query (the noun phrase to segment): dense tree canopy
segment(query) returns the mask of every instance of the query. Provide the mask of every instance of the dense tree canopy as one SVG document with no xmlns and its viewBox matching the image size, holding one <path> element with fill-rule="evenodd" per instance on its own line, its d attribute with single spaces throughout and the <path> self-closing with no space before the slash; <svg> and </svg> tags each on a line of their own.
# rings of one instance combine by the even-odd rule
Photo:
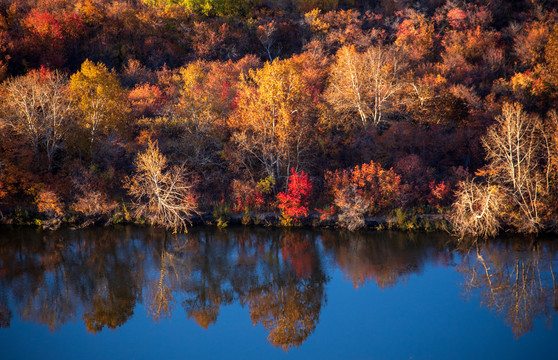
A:
<svg viewBox="0 0 558 360">
<path fill-rule="evenodd" d="M 366 216 L 388 216 L 400 213 L 448 213 L 451 202 L 462 199 L 461 219 L 486 219 L 484 209 L 495 209 L 489 216 L 499 223 L 480 234 L 494 234 L 501 228 L 530 231 L 552 228 L 558 209 L 556 104 L 558 100 L 558 9 L 552 3 L 542 7 L 535 2 L 468 1 L 385 1 L 289 0 L 281 1 L 251 0 L 33 1 L 0 2 L 0 130 L 0 211 L 12 217 L 24 208 L 29 223 L 34 217 L 130 221 L 133 215 L 153 218 L 154 211 L 138 211 L 138 187 L 123 187 L 123 179 L 138 176 L 138 153 L 156 142 L 170 183 L 180 184 L 181 166 L 188 167 L 189 179 L 200 179 L 189 191 L 203 212 L 284 211 L 291 173 L 304 174 L 314 190 L 304 206 L 307 216 L 332 216 L 351 229 L 364 225 Z M 187 222 L 188 213 L 181 214 L 178 228 Z M 168 220 L 153 222 L 176 229 L 176 222 L 162 224 Z M 43 211 L 48 203 L 54 211 Z"/>
</svg>

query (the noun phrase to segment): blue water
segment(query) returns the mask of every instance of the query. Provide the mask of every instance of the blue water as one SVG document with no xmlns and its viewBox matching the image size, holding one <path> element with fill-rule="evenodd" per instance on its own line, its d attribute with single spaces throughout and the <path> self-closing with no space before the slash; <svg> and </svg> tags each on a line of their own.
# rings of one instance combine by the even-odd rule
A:
<svg viewBox="0 0 558 360">
<path fill-rule="evenodd" d="M 556 326 L 558 244 L 549 240 L 505 239 L 468 246 L 458 245 L 446 234 L 365 233 L 356 234 L 300 230 L 289 232 L 271 229 L 233 229 L 222 231 L 201 227 L 177 239 L 158 230 L 133 228 L 48 232 L 5 228 L 0 231 L 0 304 L 11 313 L 8 326 L 0 329 L 0 359 L 68 358 L 73 359 L 145 359 L 150 358 L 173 359 L 311 359 L 489 359 L 558 359 L 558 333 Z M 172 311 L 159 318 L 148 310 L 153 303 L 150 291 L 161 277 L 173 300 Z M 274 342 L 269 336 L 287 334 Z M 96 329 L 86 319 L 95 318 Z M 196 319 L 196 311 L 205 314 Z"/>
</svg>

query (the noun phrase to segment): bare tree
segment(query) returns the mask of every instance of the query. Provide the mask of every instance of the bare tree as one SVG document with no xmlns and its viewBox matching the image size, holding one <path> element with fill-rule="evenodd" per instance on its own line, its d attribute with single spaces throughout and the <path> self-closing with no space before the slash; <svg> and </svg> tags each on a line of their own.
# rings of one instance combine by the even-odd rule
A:
<svg viewBox="0 0 558 360">
<path fill-rule="evenodd" d="M 487 153 L 487 158 L 490 162 L 490 168 L 494 170 L 495 180 L 509 188 L 509 192 L 514 202 L 519 208 L 523 218 L 520 225 L 522 231 L 536 232 L 540 224 L 539 209 L 540 205 L 539 194 L 543 184 L 543 176 L 540 169 L 541 157 L 544 156 L 540 133 L 542 126 L 540 118 L 526 114 L 520 104 L 512 104 L 504 103 L 502 110 L 502 115 L 496 118 L 497 124 L 490 129 L 482 141 Z"/>
<path fill-rule="evenodd" d="M 364 127 L 370 123 L 377 126 L 380 122 L 385 111 L 391 107 L 394 96 L 402 89 L 404 84 L 400 79 L 400 62 L 395 54 L 381 47 L 371 47 L 362 53 L 357 52 L 354 46 L 340 48 L 336 56 L 336 60 L 330 73 L 330 84 L 326 91 L 326 99 L 338 112 L 348 114 L 357 112 Z"/>
<path fill-rule="evenodd" d="M 147 150 L 139 154 L 135 162 L 136 170 L 135 175 L 125 181 L 125 186 L 134 200 L 135 216 L 144 217 L 151 223 L 160 225 L 177 232 L 186 230 L 189 219 L 196 212 L 197 206 L 192 182 L 187 183 L 187 175 L 184 167 L 174 167 L 168 168 L 166 158 L 159 150 L 157 143 L 150 142 Z"/>
<path fill-rule="evenodd" d="M 173 256 L 167 252 L 164 241 L 163 242 L 160 259 L 160 275 L 158 279 L 150 284 L 150 290 L 148 294 L 147 307 L 148 315 L 153 318 L 155 322 L 162 318 L 171 318 L 174 299 L 171 286 L 169 286 L 169 282 L 167 278 L 170 265 L 172 265 L 172 260 Z M 175 268 L 175 274 L 178 278 L 178 274 Z"/>
<path fill-rule="evenodd" d="M 257 27 L 257 36 L 260 42 L 265 49 L 267 55 L 271 63 L 274 59 L 271 52 L 272 47 L 275 43 L 277 39 L 277 32 L 278 28 L 276 22 L 272 20 Z"/>
<path fill-rule="evenodd" d="M 47 156 L 48 170 L 52 170 L 54 156 L 59 149 L 67 128 L 66 124 L 71 117 L 72 104 L 68 95 L 68 78 L 58 72 L 38 71 L 32 71 L 25 75 L 7 80 L 4 86 L 6 95 L 4 101 L 4 110 L 6 122 L 18 133 L 24 136 L 31 143 L 37 164 L 39 163 L 39 156 L 43 146 Z"/>
<path fill-rule="evenodd" d="M 456 200 L 452 208 L 451 221 L 455 232 L 462 236 L 469 235 L 475 237 L 487 237 L 497 235 L 501 226 L 500 223 L 501 214 L 506 203 L 505 195 L 500 187 L 493 185 L 478 184 L 471 180 L 460 182 L 460 187 L 456 194 Z"/>
<path fill-rule="evenodd" d="M 460 235 L 493 236 L 497 234 L 504 211 L 504 204 L 508 207 L 505 212 L 507 220 L 522 232 L 538 232 L 541 225 L 540 210 L 542 204 L 541 195 L 548 191 L 548 185 L 551 168 L 551 139 L 544 133 L 540 118 L 525 113 L 521 105 L 505 103 L 495 125 L 490 128 L 482 141 L 487 153 L 488 165 L 484 174 L 489 181 L 488 185 L 478 185 L 471 181 L 462 183 L 457 195 L 452 218 L 455 229 Z M 547 187 L 543 185 L 546 171 Z"/>
</svg>

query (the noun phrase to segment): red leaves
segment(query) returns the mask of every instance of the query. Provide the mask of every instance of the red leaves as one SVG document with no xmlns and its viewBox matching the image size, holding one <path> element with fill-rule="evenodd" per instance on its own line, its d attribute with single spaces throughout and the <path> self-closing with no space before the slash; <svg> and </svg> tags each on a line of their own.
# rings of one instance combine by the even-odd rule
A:
<svg viewBox="0 0 558 360">
<path fill-rule="evenodd" d="M 281 253 L 283 260 L 288 262 L 292 267 L 298 278 L 306 279 L 309 278 L 315 265 L 316 259 L 313 253 L 313 249 L 311 243 L 301 233 L 288 233 L 283 240 L 283 245 L 281 249 Z"/>
<path fill-rule="evenodd" d="M 36 10 L 37 9 L 32 9 L 27 16 L 23 21 L 25 25 L 31 32 L 42 40 L 63 40 L 63 36 L 62 27 L 58 20 L 51 14 L 46 11 L 41 12 Z"/>
<path fill-rule="evenodd" d="M 429 183 L 430 194 L 428 198 L 428 204 L 438 207 L 443 206 L 447 206 L 451 201 L 451 194 L 452 192 L 450 186 L 444 181 L 437 183 L 434 180 Z"/>
<path fill-rule="evenodd" d="M 65 12 L 56 16 L 46 11 L 39 11 L 33 8 L 27 15 L 23 21 L 23 23 L 34 36 L 43 41 L 53 41 L 58 42 L 62 41 L 66 38 L 78 38 L 84 29 L 84 25 L 82 17 L 78 14 L 69 12 Z"/>
<path fill-rule="evenodd" d="M 308 213 L 309 198 L 312 190 L 312 184 L 308 177 L 308 175 L 302 171 L 299 173 L 292 169 L 289 178 L 288 189 L 286 193 L 282 192 L 277 194 L 278 203 L 278 207 L 281 211 L 285 221 L 289 222 L 297 218 L 305 217 Z"/>
</svg>

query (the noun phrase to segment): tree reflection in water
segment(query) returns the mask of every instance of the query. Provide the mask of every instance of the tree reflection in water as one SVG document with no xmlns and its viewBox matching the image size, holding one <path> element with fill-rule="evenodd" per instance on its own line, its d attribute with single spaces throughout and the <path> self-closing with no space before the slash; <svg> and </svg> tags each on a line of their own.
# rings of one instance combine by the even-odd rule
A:
<svg viewBox="0 0 558 360">
<path fill-rule="evenodd" d="M 318 322 L 322 304 L 325 299 L 324 286 L 327 279 L 320 264 L 314 241 L 312 241 L 301 232 L 288 232 L 283 237 L 281 243 L 281 250 L 282 258 L 289 260 L 283 264 L 279 261 L 277 251 L 270 251 L 268 255 L 269 263 L 275 265 L 262 282 L 247 292 L 246 296 L 241 298 L 242 304 L 247 304 L 250 310 L 250 316 L 254 324 L 261 323 L 269 333 L 268 340 L 272 345 L 277 346 L 285 350 L 295 346 L 300 346 L 314 330 Z"/>
<path fill-rule="evenodd" d="M 351 281 L 355 290 L 372 280 L 380 288 L 384 289 L 396 286 L 400 282 L 404 283 L 411 274 L 421 272 L 426 263 L 432 262 L 441 264 L 447 267 L 453 260 L 453 254 L 447 244 L 448 237 L 444 234 L 431 234 L 427 236 L 423 234 L 393 233 L 346 233 L 325 232 L 322 237 L 324 246 L 334 259 L 346 278 Z"/>
<path fill-rule="evenodd" d="M 464 291 L 480 298 L 482 303 L 504 319 L 517 337 L 532 329 L 534 318 L 550 319 L 557 309 L 556 244 L 551 242 L 537 242 L 529 247 L 525 241 L 492 242 L 454 251 L 451 239 L 445 234 L 363 233 L 242 228 L 223 231 L 210 228 L 196 228 L 186 235 L 171 235 L 157 229 L 119 228 L 76 231 L 39 232 L 28 229 L 0 231 L 0 327 L 9 327 L 15 315 L 24 320 L 46 325 L 53 331 L 65 323 L 82 319 L 89 333 L 118 328 L 133 316 L 137 303 L 143 301 L 149 316 L 156 322 L 164 318 L 170 318 L 176 305 L 183 307 L 188 317 L 205 329 L 217 323 L 221 307 L 235 302 L 247 307 L 253 324 L 262 326 L 268 333 L 269 343 L 285 350 L 300 346 L 316 329 L 326 297 L 327 270 L 338 267 L 355 288 L 373 283 L 383 289 L 403 285 L 412 274 L 420 273 L 426 265 L 434 263 L 447 267 L 457 266 L 464 277 Z"/>
<path fill-rule="evenodd" d="M 162 241 L 159 268 L 159 276 L 150 281 L 149 313 L 156 320 L 171 314 L 171 305 L 175 294 L 183 299 L 182 303 L 187 313 L 197 324 L 206 329 L 217 321 L 220 307 L 237 301 L 248 306 L 253 323 L 261 323 L 270 333 L 269 342 L 284 349 L 301 345 L 316 327 L 324 295 L 325 273 L 318 265 L 318 255 L 315 250 L 314 242 L 302 233 L 271 234 L 263 232 L 255 236 L 254 231 L 238 231 L 232 236 L 227 232 L 195 231 L 183 239 L 176 237 Z"/>
<path fill-rule="evenodd" d="M 520 239 L 507 243 L 475 243 L 466 250 L 459 270 L 465 275 L 464 290 L 467 295 L 478 293 L 481 299 L 481 303 L 505 319 L 506 324 L 510 326 L 516 338 L 532 330 L 534 320 L 541 317 L 545 318 L 549 324 L 557 308 L 557 297 L 556 261 L 552 261 L 556 254 L 556 243 L 537 243 L 531 244 L 525 239 Z"/>
</svg>

